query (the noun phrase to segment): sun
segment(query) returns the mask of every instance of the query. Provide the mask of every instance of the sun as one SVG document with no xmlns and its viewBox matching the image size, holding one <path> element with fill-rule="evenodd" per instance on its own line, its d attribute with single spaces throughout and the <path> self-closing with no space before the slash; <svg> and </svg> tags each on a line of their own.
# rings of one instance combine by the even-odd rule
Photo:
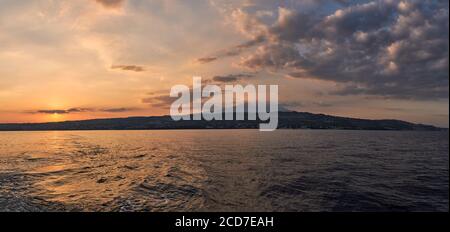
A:
<svg viewBox="0 0 450 232">
<path fill-rule="evenodd" d="M 61 114 L 56 113 L 52 113 L 51 115 L 50 113 L 50 120 L 53 121 L 59 121 L 63 119 L 63 115 Z"/>
</svg>

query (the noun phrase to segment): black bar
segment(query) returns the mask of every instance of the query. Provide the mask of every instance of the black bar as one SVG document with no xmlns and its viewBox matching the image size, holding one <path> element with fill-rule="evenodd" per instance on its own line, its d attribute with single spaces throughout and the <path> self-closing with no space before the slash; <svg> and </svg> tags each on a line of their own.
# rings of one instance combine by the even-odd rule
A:
<svg viewBox="0 0 450 232">
<path fill-rule="evenodd" d="M 128 231 L 138 230 L 149 231 L 310 231 L 310 229 L 319 229 L 336 230 L 340 229 L 364 231 L 368 229 L 372 230 L 397 229 L 421 229 L 426 230 L 449 229 L 448 212 L 446 213 L 0 213 L 0 222 L 3 228 L 7 223 L 12 228 L 19 229 L 32 226 L 39 229 L 56 230 L 67 228 L 83 231 L 87 229 L 101 229 L 110 228 Z M 221 221 L 220 217 L 231 218 L 230 222 L 237 217 L 273 218 L 273 226 L 261 226 L 228 226 L 219 226 Z M 182 226 L 178 228 L 175 224 L 177 219 L 181 219 L 184 215 L 185 219 L 210 219 L 208 228 Z"/>
</svg>

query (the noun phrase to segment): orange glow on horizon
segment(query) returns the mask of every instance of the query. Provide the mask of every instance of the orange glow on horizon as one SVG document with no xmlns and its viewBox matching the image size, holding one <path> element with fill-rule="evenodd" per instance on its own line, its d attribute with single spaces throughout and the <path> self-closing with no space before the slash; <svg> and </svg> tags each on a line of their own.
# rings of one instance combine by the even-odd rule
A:
<svg viewBox="0 0 450 232">
<path fill-rule="evenodd" d="M 54 122 L 61 121 L 65 118 L 64 117 L 62 114 L 54 113 L 52 114 L 50 114 L 49 117 L 49 121 Z"/>
</svg>

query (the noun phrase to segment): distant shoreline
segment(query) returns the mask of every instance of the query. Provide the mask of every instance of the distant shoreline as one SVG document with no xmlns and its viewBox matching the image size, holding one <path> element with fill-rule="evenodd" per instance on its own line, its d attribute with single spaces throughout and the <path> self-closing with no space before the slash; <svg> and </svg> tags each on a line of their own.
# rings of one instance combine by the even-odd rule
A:
<svg viewBox="0 0 450 232">
<path fill-rule="evenodd" d="M 100 130 L 175 130 L 198 129 L 204 130 L 213 129 L 258 129 L 259 125 L 262 121 L 254 120 L 239 120 L 207 121 L 203 120 L 179 121 L 173 121 L 170 116 L 151 116 L 147 117 L 110 118 L 102 119 L 96 119 L 73 121 L 38 123 L 8 123 L 0 124 L 0 131 L 77 131 Z M 442 128 L 429 125 L 417 124 L 399 120 L 376 120 L 341 117 L 322 114 L 316 114 L 305 112 L 279 112 L 279 118 L 278 129 L 320 129 L 343 130 L 379 130 L 384 131 L 388 130 L 397 131 L 448 131 L 448 128 Z"/>
<path fill-rule="evenodd" d="M 74 131 L 72 132 L 87 131 L 184 131 L 195 130 L 202 131 L 200 130 L 206 131 L 221 130 L 225 131 L 226 130 L 260 130 L 257 128 L 203 128 L 197 129 L 177 128 L 173 128 L 175 129 L 169 128 L 171 129 L 66 129 L 38 130 L 0 130 L 0 133 L 5 132 L 53 132 L 58 131 L 63 132 L 67 132 Z M 398 130 L 390 129 L 392 130 L 384 129 L 321 129 L 299 128 L 277 128 L 277 130 L 304 130 L 309 131 L 307 130 L 320 131 L 375 131 L 373 132 L 380 131 L 405 132 L 447 132 L 450 130 L 447 128 L 440 128 L 437 130 Z"/>
</svg>

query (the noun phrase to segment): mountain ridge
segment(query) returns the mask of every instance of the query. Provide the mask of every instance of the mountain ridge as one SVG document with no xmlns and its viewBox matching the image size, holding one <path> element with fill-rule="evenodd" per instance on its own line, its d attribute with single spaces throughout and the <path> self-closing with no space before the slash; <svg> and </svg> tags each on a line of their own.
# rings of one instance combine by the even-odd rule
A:
<svg viewBox="0 0 450 232">
<path fill-rule="evenodd" d="M 121 118 L 108 118 L 54 122 L 34 123 L 0 123 L 0 131 L 31 131 L 54 130 L 134 130 L 181 129 L 257 129 L 262 121 L 258 120 L 229 120 L 211 121 L 199 120 L 173 121 L 169 115 L 163 116 L 137 116 Z M 303 112 L 289 111 L 291 112 L 279 112 L 279 116 L 278 129 L 332 129 L 355 130 L 418 130 L 427 131 L 448 130 L 445 128 L 441 128 L 430 125 L 421 124 L 417 124 L 405 121 L 393 119 L 379 119 L 381 120 L 345 117 Z"/>
</svg>

